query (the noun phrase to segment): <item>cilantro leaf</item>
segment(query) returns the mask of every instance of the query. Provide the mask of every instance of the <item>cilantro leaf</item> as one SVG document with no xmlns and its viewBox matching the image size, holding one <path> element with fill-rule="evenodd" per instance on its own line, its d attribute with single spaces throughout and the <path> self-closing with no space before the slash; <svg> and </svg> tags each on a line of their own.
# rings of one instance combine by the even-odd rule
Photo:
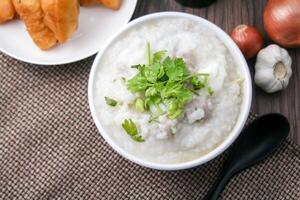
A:
<svg viewBox="0 0 300 200">
<path fill-rule="evenodd" d="M 204 83 L 200 81 L 197 77 L 192 77 L 191 82 L 192 86 L 193 84 L 193 89 L 195 90 L 199 90 L 205 87 Z"/>
<path fill-rule="evenodd" d="M 163 82 L 158 82 L 154 83 L 153 87 L 155 88 L 157 92 L 161 92 L 165 86 Z"/>
<path fill-rule="evenodd" d="M 183 106 L 180 102 L 175 99 L 172 99 L 167 101 L 168 108 L 168 112 L 167 114 L 170 119 L 175 119 L 179 117 L 183 111 Z"/>
<path fill-rule="evenodd" d="M 150 44 L 147 42 L 146 51 L 146 64 L 142 64 L 131 66 L 139 71 L 134 77 L 127 81 L 127 86 L 130 91 L 134 93 L 138 92 L 140 97 L 135 103 L 137 109 L 141 112 L 147 111 L 150 112 L 151 116 L 150 122 L 156 120 L 158 116 L 165 114 L 171 119 L 176 119 L 182 114 L 185 104 L 189 102 L 193 97 L 193 95 L 199 95 L 198 90 L 205 89 L 210 96 L 214 93 L 208 82 L 208 78 L 209 74 L 199 73 L 190 73 L 186 64 L 183 58 L 177 58 L 179 57 L 172 58 L 168 56 L 166 58 L 166 51 L 161 51 L 155 52 L 152 56 L 151 53 Z"/>
<path fill-rule="evenodd" d="M 158 79 L 162 78 L 165 74 L 164 67 L 161 65 L 160 64 L 159 73 L 157 75 Z"/>
<path fill-rule="evenodd" d="M 187 76 L 188 74 L 187 66 L 184 60 L 182 59 L 184 58 L 175 58 L 174 61 L 176 68 L 177 72 L 178 71 L 177 73 L 181 72 L 180 73 L 180 74 L 183 78 L 183 76 Z"/>
<path fill-rule="evenodd" d="M 146 97 L 144 103 L 146 109 L 150 109 L 151 105 L 159 105 L 162 101 L 160 96 L 153 96 L 151 97 Z"/>
<path fill-rule="evenodd" d="M 152 68 L 148 67 L 146 67 L 145 69 L 144 67 L 143 74 L 147 81 L 149 81 L 151 83 L 155 83 L 157 79 L 157 72 L 155 72 Z"/>
<path fill-rule="evenodd" d="M 157 93 L 157 89 L 156 91 L 155 87 L 150 87 L 145 91 L 145 95 L 146 97 L 155 96 Z"/>
<path fill-rule="evenodd" d="M 128 89 L 132 92 L 139 92 L 144 90 L 151 85 L 148 81 L 146 77 L 141 74 L 143 73 L 139 73 L 131 79 L 127 81 L 127 85 Z"/>
<path fill-rule="evenodd" d="M 193 96 L 193 93 L 188 89 L 183 87 L 178 91 L 177 95 L 177 99 L 181 101 L 184 104 L 191 100 L 192 100 Z"/>
<path fill-rule="evenodd" d="M 160 63 L 165 56 L 167 52 L 168 51 L 159 51 L 153 54 L 153 61 L 151 62 L 156 63 Z"/>
<path fill-rule="evenodd" d="M 161 93 L 162 97 L 165 98 L 169 98 L 174 97 L 172 98 L 177 98 L 182 101 L 180 102 L 185 102 L 192 99 L 192 92 L 186 88 L 184 87 L 182 83 L 172 82 L 168 82 L 164 88 L 163 89 Z"/>
<path fill-rule="evenodd" d="M 165 59 L 162 64 L 163 64 L 164 69 L 166 73 L 166 74 L 170 80 L 174 79 L 175 64 L 172 59 L 169 56 L 166 58 Z"/>
<path fill-rule="evenodd" d="M 123 129 L 126 131 L 126 132 L 131 138 L 132 139 L 137 142 L 142 142 L 146 141 L 138 134 L 138 131 L 136 125 L 133 121 L 132 119 L 125 119 L 122 124 Z"/>
<path fill-rule="evenodd" d="M 163 65 L 167 75 L 170 81 L 178 81 L 183 79 L 187 74 L 187 67 L 183 59 L 181 58 L 176 58 L 173 60 L 169 57 L 168 57 L 163 61 Z"/>
<path fill-rule="evenodd" d="M 115 100 L 111 98 L 107 97 L 105 97 L 106 104 L 107 104 L 114 107 L 116 106 L 118 102 Z"/>
</svg>

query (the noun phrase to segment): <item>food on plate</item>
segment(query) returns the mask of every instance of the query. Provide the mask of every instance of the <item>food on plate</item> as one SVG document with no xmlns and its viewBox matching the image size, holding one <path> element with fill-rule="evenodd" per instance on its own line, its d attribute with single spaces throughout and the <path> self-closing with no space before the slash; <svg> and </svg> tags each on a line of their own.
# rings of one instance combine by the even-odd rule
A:
<svg viewBox="0 0 300 200">
<path fill-rule="evenodd" d="M 78 0 L 41 0 L 41 3 L 42 9 L 44 13 L 44 22 L 52 31 L 55 35 L 56 39 L 61 43 L 63 43 L 67 41 L 76 30 L 78 26 L 79 7 Z"/>
<path fill-rule="evenodd" d="M 73 34 L 77 30 L 79 21 L 79 0 L 0 0 L 0 24 L 13 19 L 17 13 L 25 24 L 28 32 L 35 44 L 42 50 L 47 50 L 54 46 L 57 42 L 61 43 L 65 43 Z M 102 4 L 106 7 L 116 10 L 120 9 L 121 0 L 80 0 L 80 4 L 85 6 L 92 5 L 98 2 Z"/>
<path fill-rule="evenodd" d="M 85 6 L 89 6 L 93 5 L 97 3 L 97 0 L 80 0 L 80 5 Z"/>
<path fill-rule="evenodd" d="M 98 2 L 99 3 L 103 5 L 105 7 L 115 10 L 119 10 L 121 5 L 121 0 L 80 0 L 80 5 L 84 6 L 88 6 L 93 5 Z"/>
<path fill-rule="evenodd" d="M 98 118 L 103 128 L 120 147 L 134 155 L 145 160 L 160 163 L 178 163 L 192 160 L 210 152 L 222 143 L 227 137 L 235 126 L 239 115 L 242 102 L 243 86 L 243 78 L 241 70 L 235 63 L 231 54 L 220 39 L 209 29 L 187 19 L 173 18 L 155 20 L 128 30 L 122 36 L 103 52 L 95 78 L 95 107 Z"/>
<path fill-rule="evenodd" d="M 13 3 L 16 10 L 18 14 L 24 22 L 29 33 L 32 39 L 39 48 L 43 50 L 46 50 L 54 46 L 57 42 L 57 40 L 53 32 L 49 29 L 44 22 L 44 14 L 41 7 L 40 0 L 13 0 Z"/>
<path fill-rule="evenodd" d="M 104 6 L 111 9 L 115 10 L 119 10 L 119 9 L 121 5 L 121 0 L 96 0 Z"/>
<path fill-rule="evenodd" d="M 238 46 L 246 58 L 249 59 L 255 56 L 259 51 L 259 50 L 263 48 L 263 38 L 261 34 L 255 27 L 243 24 L 242 25 L 238 25 L 231 33 L 231 37 L 235 42 Z"/>
<path fill-rule="evenodd" d="M 0 3 L 0 23 L 3 23 L 10 20 L 14 18 L 15 14 L 15 10 L 13 5 L 12 0 L 1 0 Z"/>
<path fill-rule="evenodd" d="M 277 45 L 273 44 L 263 49 L 258 53 L 257 60 L 255 67 L 255 83 L 266 92 L 271 93 L 285 89 L 288 86 L 290 78 L 292 74 L 292 60 L 287 50 L 282 48 Z"/>
</svg>

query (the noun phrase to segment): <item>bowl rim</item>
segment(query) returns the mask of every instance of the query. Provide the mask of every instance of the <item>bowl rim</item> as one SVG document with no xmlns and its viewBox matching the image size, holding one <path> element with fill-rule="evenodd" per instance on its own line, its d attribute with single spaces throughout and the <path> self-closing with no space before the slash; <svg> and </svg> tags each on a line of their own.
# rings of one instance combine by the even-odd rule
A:
<svg viewBox="0 0 300 200">
<path fill-rule="evenodd" d="M 246 61 L 240 50 L 234 42 L 229 36 L 229 35 L 216 25 L 206 19 L 190 14 L 179 12 L 159 12 L 146 15 L 138 18 L 132 21 L 122 28 L 114 35 L 110 38 L 104 47 L 102 53 L 98 53 L 94 61 L 90 74 L 88 85 L 88 101 L 92 117 L 100 133 L 105 140 L 114 150 L 125 158 L 139 165 L 152 169 L 172 171 L 192 168 L 203 164 L 215 158 L 225 151 L 235 140 L 239 135 L 243 128 L 250 112 L 252 97 L 252 83 L 249 69 Z M 161 163 L 157 163 L 141 159 L 122 148 L 110 137 L 102 126 L 97 116 L 94 101 L 94 87 L 96 71 L 103 54 L 111 44 L 115 42 L 122 34 L 133 27 L 152 20 L 163 18 L 172 18 L 177 17 L 189 19 L 206 26 L 210 29 L 215 32 L 216 36 L 221 40 L 230 52 L 234 59 L 235 63 L 239 63 L 244 75 L 244 88 L 243 93 L 244 95 L 238 119 L 233 129 L 221 144 L 219 144 L 216 148 L 200 157 L 186 162 L 169 164 Z"/>
</svg>

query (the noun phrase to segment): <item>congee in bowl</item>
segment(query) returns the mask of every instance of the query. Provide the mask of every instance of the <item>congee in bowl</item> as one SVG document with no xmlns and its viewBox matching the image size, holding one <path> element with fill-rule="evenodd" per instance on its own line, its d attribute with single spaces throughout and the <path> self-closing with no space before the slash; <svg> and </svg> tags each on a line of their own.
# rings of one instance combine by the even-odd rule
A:
<svg viewBox="0 0 300 200">
<path fill-rule="evenodd" d="M 98 60 L 92 84 L 93 96 L 92 96 L 96 119 L 112 142 L 121 149 L 138 159 L 153 163 L 164 164 L 171 164 L 182 163 L 194 160 L 211 152 L 223 143 L 235 127 L 239 118 L 244 97 L 245 71 L 234 60 L 233 55 L 221 39 L 213 30 L 185 17 L 176 17 L 155 18 L 131 27 L 125 31 L 109 44 Z"/>
</svg>

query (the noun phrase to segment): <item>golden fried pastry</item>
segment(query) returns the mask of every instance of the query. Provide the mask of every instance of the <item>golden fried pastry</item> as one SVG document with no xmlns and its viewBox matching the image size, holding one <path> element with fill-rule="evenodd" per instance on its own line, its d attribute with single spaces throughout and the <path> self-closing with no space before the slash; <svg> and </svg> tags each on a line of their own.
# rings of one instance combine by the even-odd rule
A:
<svg viewBox="0 0 300 200">
<path fill-rule="evenodd" d="M 119 9 L 121 5 L 121 0 L 98 0 L 98 2 L 102 4 L 104 6 L 111 9 L 115 10 L 119 10 Z"/>
<path fill-rule="evenodd" d="M 80 0 L 80 5 L 83 6 L 90 6 L 95 4 L 98 2 L 95 0 Z"/>
<path fill-rule="evenodd" d="M 31 37 L 35 43 L 40 49 L 45 50 L 46 50 L 52 47 L 56 44 L 57 40 L 55 37 L 54 33 L 45 25 L 44 20 L 44 15 L 41 7 L 40 0 L 13 0 L 13 3 L 16 10 L 18 14 L 24 22 Z"/>
<path fill-rule="evenodd" d="M 44 23 L 54 32 L 55 36 L 60 43 L 66 42 L 76 30 L 78 26 L 79 10 L 79 5 L 78 0 L 41 0 L 42 9 L 45 15 L 44 19 Z"/>
<path fill-rule="evenodd" d="M 3 23 L 10 20 L 14 18 L 15 14 L 15 10 L 13 4 L 11 0 L 0 0 L 0 23 Z"/>
</svg>

